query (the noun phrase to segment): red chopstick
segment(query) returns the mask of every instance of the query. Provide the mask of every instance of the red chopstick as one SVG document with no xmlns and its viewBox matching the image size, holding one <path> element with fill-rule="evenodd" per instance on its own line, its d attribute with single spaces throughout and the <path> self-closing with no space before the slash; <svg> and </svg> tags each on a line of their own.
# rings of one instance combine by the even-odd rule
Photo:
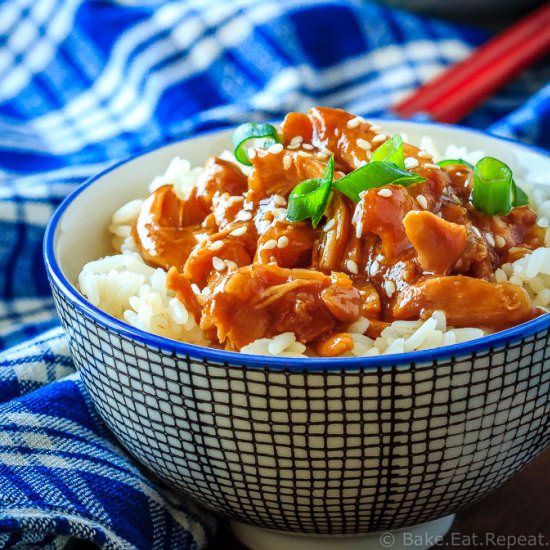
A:
<svg viewBox="0 0 550 550">
<path fill-rule="evenodd" d="M 418 113 L 428 114 L 433 120 L 450 123 L 457 122 L 469 113 L 488 96 L 540 57 L 550 50 L 550 1 L 478 48 L 468 57 L 445 71 L 424 85 L 393 107 L 393 111 L 401 117 L 406 118 Z"/>
</svg>

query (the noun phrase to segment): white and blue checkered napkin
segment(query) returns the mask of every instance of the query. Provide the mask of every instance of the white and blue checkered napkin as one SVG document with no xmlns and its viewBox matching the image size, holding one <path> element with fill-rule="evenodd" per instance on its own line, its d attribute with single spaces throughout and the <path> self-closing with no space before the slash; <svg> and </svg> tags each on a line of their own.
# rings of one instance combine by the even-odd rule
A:
<svg viewBox="0 0 550 550">
<path fill-rule="evenodd" d="M 78 184 L 113 160 L 213 127 L 254 119 L 277 118 L 290 110 L 303 110 L 313 105 L 337 106 L 365 116 L 383 116 L 394 102 L 447 65 L 461 59 L 486 38 L 483 33 L 389 9 L 364 1 L 279 0 L 199 2 L 44 0 L 16 0 L 0 3 L 0 351 L 0 477 L 0 548 L 36 546 L 58 548 L 75 538 L 92 541 L 103 548 L 204 548 L 215 529 L 214 517 L 147 478 L 135 463 L 119 448 L 94 410 L 73 367 L 54 309 L 41 259 L 41 243 L 44 227 L 57 204 Z M 550 147 L 550 72 L 544 64 L 526 73 L 476 111 L 464 123 Z"/>
</svg>

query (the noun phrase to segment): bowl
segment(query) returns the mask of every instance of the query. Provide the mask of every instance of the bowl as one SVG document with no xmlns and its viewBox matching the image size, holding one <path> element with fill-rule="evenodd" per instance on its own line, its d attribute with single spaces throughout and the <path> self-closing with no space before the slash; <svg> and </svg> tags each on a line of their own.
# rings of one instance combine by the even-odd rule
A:
<svg viewBox="0 0 550 550">
<path fill-rule="evenodd" d="M 45 260 L 57 309 L 69 339 L 71 352 L 86 387 L 102 418 L 128 452 L 157 476 L 210 509 L 238 522 L 236 528 L 243 538 L 255 528 L 312 535 L 346 536 L 400 529 L 425 522 L 440 530 L 449 528 L 449 516 L 502 484 L 546 447 L 550 440 L 550 314 L 475 341 L 431 350 L 368 358 L 300 359 L 254 356 L 195 346 L 142 332 L 93 307 L 74 285 L 83 263 L 109 253 L 108 225 L 113 211 L 126 201 L 146 194 L 148 184 L 177 154 L 196 164 L 230 146 L 230 131 L 225 130 L 168 145 L 110 167 L 81 186 L 62 203 L 50 222 L 45 235 Z M 521 179 L 543 185 L 549 183 L 550 157 L 542 151 L 465 128 L 412 122 L 382 121 L 388 132 L 405 131 L 413 144 L 428 134 L 442 147 L 460 143 L 506 160 Z"/>
</svg>

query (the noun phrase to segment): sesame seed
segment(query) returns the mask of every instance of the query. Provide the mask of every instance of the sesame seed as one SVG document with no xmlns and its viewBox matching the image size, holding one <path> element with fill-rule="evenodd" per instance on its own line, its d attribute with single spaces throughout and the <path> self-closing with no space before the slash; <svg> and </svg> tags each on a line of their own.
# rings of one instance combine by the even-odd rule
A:
<svg viewBox="0 0 550 550">
<path fill-rule="evenodd" d="M 302 143 L 303 142 L 303 138 L 301 135 L 297 135 L 292 138 L 289 143 L 289 147 L 295 148 L 299 147 Z"/>
<path fill-rule="evenodd" d="M 286 170 L 290 169 L 290 168 L 292 164 L 292 159 L 290 155 L 289 154 L 285 154 L 283 157 L 283 168 Z"/>
<path fill-rule="evenodd" d="M 504 248 L 506 245 L 506 241 L 502 236 L 498 235 L 495 238 L 495 242 L 497 247 L 500 248 Z"/>
<path fill-rule="evenodd" d="M 242 226 L 235 229 L 229 233 L 231 235 L 237 237 L 243 236 L 247 231 L 247 227 L 246 226 Z"/>
<path fill-rule="evenodd" d="M 416 199 L 421 208 L 426 209 L 428 208 L 428 203 L 426 197 L 422 194 L 418 194 L 420 195 L 417 195 Z"/>
<path fill-rule="evenodd" d="M 366 151 L 370 151 L 371 149 L 371 144 L 366 140 L 362 138 L 357 138 L 356 141 L 356 146 Z"/>
<path fill-rule="evenodd" d="M 430 159 L 432 158 L 432 154 L 427 151 L 423 150 L 420 150 L 417 154 L 418 157 L 421 158 L 426 159 Z"/>
<path fill-rule="evenodd" d="M 381 129 L 380 126 L 379 126 L 375 124 L 371 124 L 370 129 L 375 132 Z"/>
<path fill-rule="evenodd" d="M 325 225 L 323 230 L 326 232 L 330 231 L 335 225 L 335 223 L 336 223 L 334 218 L 331 218 Z"/>
<path fill-rule="evenodd" d="M 223 260 L 216 256 L 215 255 L 212 259 L 212 264 L 215 270 L 217 271 L 221 271 L 225 270 L 226 266 L 226 265 Z"/>
<path fill-rule="evenodd" d="M 349 259 L 345 261 L 345 266 L 348 271 L 353 274 L 358 274 L 358 272 L 359 272 L 357 263 L 353 260 Z"/>
<path fill-rule="evenodd" d="M 384 286 L 385 291 L 388 297 L 391 297 L 394 293 L 396 289 L 395 285 L 393 281 L 385 281 Z"/>
<path fill-rule="evenodd" d="M 473 232 L 477 235 L 475 236 L 481 237 L 481 233 L 477 227 L 476 226 L 472 226 L 472 228 Z"/>
<path fill-rule="evenodd" d="M 224 245 L 223 241 L 219 240 L 214 242 L 209 245 L 209 249 L 212 250 L 217 251 L 215 250 L 220 250 Z"/>
<path fill-rule="evenodd" d="M 392 196 L 392 190 L 387 188 L 381 188 L 377 193 L 377 195 L 386 198 L 388 198 Z"/>
<path fill-rule="evenodd" d="M 288 236 L 284 235 L 280 237 L 279 237 L 277 241 L 277 248 L 282 249 L 288 246 L 289 242 Z"/>
<path fill-rule="evenodd" d="M 388 136 L 384 134 L 377 134 L 379 135 L 375 135 L 371 140 L 372 143 L 380 143 L 386 141 L 388 138 Z"/>
<path fill-rule="evenodd" d="M 505 272 L 500 268 L 496 269 L 496 270 L 494 274 L 495 282 L 500 283 L 504 282 L 507 280 L 507 276 Z"/>
<path fill-rule="evenodd" d="M 416 168 L 418 165 L 419 167 L 419 162 L 416 158 L 412 157 L 407 157 L 404 162 L 405 164 L 405 168 L 409 169 Z"/>
<path fill-rule="evenodd" d="M 358 116 L 348 120 L 346 125 L 348 129 L 353 129 L 358 127 L 365 120 L 361 117 L 358 117 Z"/>
<path fill-rule="evenodd" d="M 355 234 L 357 239 L 360 239 L 362 235 L 363 229 L 363 222 L 364 221 L 360 220 L 356 223 Z"/>
<path fill-rule="evenodd" d="M 486 232 L 485 237 L 487 241 L 490 246 L 495 247 L 496 245 L 495 240 L 491 234 Z"/>
<path fill-rule="evenodd" d="M 436 165 L 438 164 L 429 163 L 425 163 L 423 166 L 428 169 L 440 169 L 440 166 Z"/>
<path fill-rule="evenodd" d="M 313 150 L 314 146 L 308 143 L 305 143 L 302 145 L 303 149 L 308 150 Z"/>
<path fill-rule="evenodd" d="M 270 239 L 264 243 L 263 248 L 267 250 L 273 249 L 277 247 L 277 241 L 274 239 Z"/>
<path fill-rule="evenodd" d="M 335 128 L 334 133 L 334 134 L 337 138 L 340 134 L 340 130 L 337 126 L 337 128 Z"/>
<path fill-rule="evenodd" d="M 525 254 L 526 250 L 524 247 L 522 247 L 514 246 L 510 248 L 509 251 L 511 255 L 518 254 Z"/>
<path fill-rule="evenodd" d="M 371 265 L 370 268 L 370 274 L 371 276 L 375 276 L 378 273 L 379 269 L 379 264 L 377 260 L 374 260 Z"/>
<path fill-rule="evenodd" d="M 238 217 L 240 220 L 245 221 L 251 220 L 253 216 L 251 212 L 249 211 L 241 211 L 241 212 Z"/>
<path fill-rule="evenodd" d="M 278 154 L 282 152 L 283 150 L 283 145 L 280 143 L 275 143 L 268 148 L 268 152 L 272 154 Z"/>
</svg>

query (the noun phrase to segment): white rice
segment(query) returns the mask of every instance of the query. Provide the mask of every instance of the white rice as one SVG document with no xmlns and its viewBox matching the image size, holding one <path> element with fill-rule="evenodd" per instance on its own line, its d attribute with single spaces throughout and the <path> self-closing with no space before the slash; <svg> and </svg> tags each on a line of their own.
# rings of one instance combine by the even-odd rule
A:
<svg viewBox="0 0 550 550">
<path fill-rule="evenodd" d="M 86 263 L 79 276 L 79 285 L 82 292 L 92 304 L 112 315 L 142 330 L 170 338 L 205 345 L 209 343 L 204 337 L 194 318 L 175 297 L 175 293 L 166 289 L 167 272 L 159 268 L 155 269 L 145 264 L 138 253 L 126 252 Z"/>
<path fill-rule="evenodd" d="M 114 250 L 124 252 L 138 252 L 131 234 L 132 225 L 139 213 L 144 201 L 140 199 L 136 199 L 125 204 L 114 213 L 109 230 L 113 234 L 112 245 Z"/>
<path fill-rule="evenodd" d="M 547 308 L 550 304 L 550 248 L 539 248 L 515 262 L 503 265 L 495 274 L 495 281 L 500 282 L 508 281 L 526 289 L 532 298 L 535 305 L 540 307 Z"/>
<path fill-rule="evenodd" d="M 305 357 L 306 346 L 296 340 L 295 334 L 291 332 L 285 332 L 271 338 L 264 338 L 258 339 L 240 349 L 242 353 L 289 357 Z"/>
<path fill-rule="evenodd" d="M 131 234 L 131 227 L 139 212 L 144 200 L 138 199 L 125 204 L 114 213 L 110 227 L 113 247 L 117 254 L 86 263 L 79 276 L 79 285 L 83 294 L 97 307 L 137 328 L 169 338 L 201 345 L 211 345 L 195 322 L 194 318 L 166 287 L 166 271 L 147 266 L 138 253 Z M 433 348 L 463 342 L 481 337 L 486 333 L 478 328 L 447 328 L 444 312 L 436 311 L 426 320 L 392 322 L 375 340 L 364 334 L 369 325 L 368 319 L 361 318 L 349 327 L 355 347 L 346 356 L 373 356 Z M 513 263 L 506 264 L 496 271 L 494 278 L 496 282 L 509 281 L 526 289 L 536 305 L 545 308 L 550 307 L 550 231 L 547 230 L 546 248 L 540 248 Z M 285 332 L 270 338 L 261 338 L 243 347 L 241 353 L 287 357 L 305 357 L 309 355 L 305 345 L 297 341 L 294 332 Z M 171 184 L 180 198 L 188 197 L 203 169 L 199 167 L 192 168 L 187 160 L 175 157 L 163 175 L 155 178 L 149 187 L 151 192 L 163 185 Z M 435 161 L 445 158 L 461 158 L 474 163 L 484 156 L 483 151 L 468 151 L 465 147 L 449 146 L 442 156 L 429 136 L 421 139 L 421 148 L 433 156 Z M 547 228 L 550 217 L 550 192 L 543 186 L 532 188 L 524 182 L 520 183 L 530 196 L 532 205 L 542 221 L 539 225 Z M 223 158 L 234 161 L 233 154 L 224 151 Z"/>
<path fill-rule="evenodd" d="M 170 163 L 164 174 L 155 178 L 149 186 L 149 191 L 152 192 L 160 187 L 164 185 L 172 184 L 176 193 L 182 200 L 186 200 L 195 186 L 198 179 L 203 171 L 203 167 L 198 167 L 192 168 L 188 160 L 176 156 Z"/>
<path fill-rule="evenodd" d="M 485 152 L 481 150 L 470 150 L 465 146 L 449 145 L 442 154 L 439 149 L 431 137 L 427 136 L 423 136 L 420 141 L 420 145 L 421 149 L 429 153 L 433 156 L 434 162 L 438 162 L 445 159 L 458 159 L 460 158 L 475 165 L 479 160 L 485 156 Z"/>
<path fill-rule="evenodd" d="M 345 356 L 373 356 L 427 349 L 463 342 L 482 337 L 486 333 L 478 328 L 464 328 L 452 329 L 438 328 L 438 324 L 444 316 L 443 312 L 437 311 L 426 321 L 395 321 L 382 331 L 377 339 L 370 338 L 362 333 L 368 327 L 369 321 L 363 318 L 348 329 L 351 333 L 354 344 L 353 349 Z M 298 357 L 304 357 L 308 356 L 304 345 L 296 341 L 294 334 L 287 332 L 271 338 L 263 338 L 255 341 L 242 348 L 241 352 L 245 353 L 263 355 L 276 355 Z M 289 344 L 283 348 L 272 347 L 271 343 L 284 336 L 284 342 Z"/>
</svg>

